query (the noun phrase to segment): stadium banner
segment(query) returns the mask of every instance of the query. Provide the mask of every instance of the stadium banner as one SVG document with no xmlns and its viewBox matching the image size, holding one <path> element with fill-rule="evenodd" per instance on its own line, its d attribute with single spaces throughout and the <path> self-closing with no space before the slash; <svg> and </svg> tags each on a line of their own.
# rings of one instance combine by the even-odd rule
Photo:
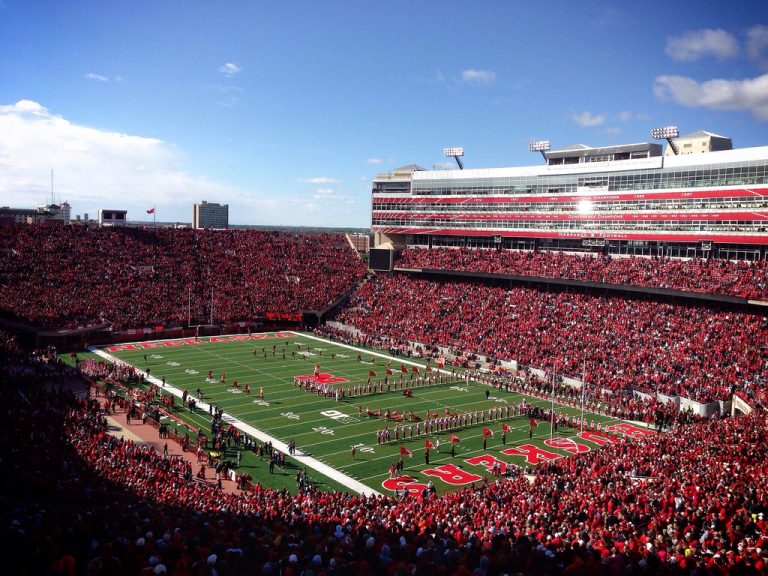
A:
<svg viewBox="0 0 768 576">
<path fill-rule="evenodd" d="M 578 195 L 568 195 L 564 194 L 548 195 L 486 196 L 488 197 L 466 196 L 437 197 L 439 198 L 414 196 L 405 198 L 374 198 L 374 210 L 377 204 L 394 204 L 398 205 L 407 204 L 435 205 L 458 204 L 470 206 L 479 204 L 512 203 L 528 204 L 537 203 L 577 203 L 584 200 L 595 202 L 676 200 L 718 198 L 752 198 L 756 195 L 768 196 L 768 188 L 735 189 L 670 191 L 655 192 L 651 191 L 637 192 Z"/>
<path fill-rule="evenodd" d="M 478 221 L 511 221 L 534 222 L 567 221 L 636 222 L 675 222 L 698 221 L 763 221 L 768 220 L 768 214 L 754 211 L 736 212 L 717 212 L 713 211 L 689 212 L 653 212 L 649 212 L 613 214 L 609 212 L 596 212 L 584 214 L 570 212 L 560 213 L 516 213 L 492 214 L 468 212 L 455 214 L 409 213 L 373 212 L 373 218 L 395 218 L 407 220 L 447 220 L 445 218 Z"/>
<path fill-rule="evenodd" d="M 298 313 L 287 313 L 267 312 L 264 314 L 264 318 L 271 321 L 278 321 L 301 322 L 302 320 L 302 314 Z"/>
<path fill-rule="evenodd" d="M 738 410 L 743 413 L 748 415 L 753 411 L 753 407 L 738 394 L 734 394 L 733 396 L 731 414 L 733 416 L 735 415 L 735 411 Z"/>
<path fill-rule="evenodd" d="M 451 236 L 466 236 L 485 237 L 499 234 L 505 237 L 582 239 L 591 236 L 604 238 L 608 240 L 636 240 L 645 241 L 696 242 L 706 241 L 729 244 L 738 243 L 763 245 L 768 244 L 768 235 L 757 235 L 746 233 L 718 232 L 709 231 L 701 232 L 624 232 L 614 233 L 609 230 L 604 230 L 599 233 L 591 233 L 585 230 L 562 231 L 547 229 L 534 230 L 522 229 L 508 229 L 500 230 L 491 228 L 487 229 L 467 228 L 423 228 L 419 227 L 403 228 L 399 227 L 393 228 L 382 226 L 372 226 L 376 232 L 391 234 L 437 234 Z"/>
</svg>

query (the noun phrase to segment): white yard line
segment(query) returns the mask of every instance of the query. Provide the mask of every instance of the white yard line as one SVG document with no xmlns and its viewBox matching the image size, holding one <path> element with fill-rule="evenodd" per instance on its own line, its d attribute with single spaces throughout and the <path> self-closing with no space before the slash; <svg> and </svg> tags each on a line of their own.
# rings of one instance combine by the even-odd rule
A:
<svg viewBox="0 0 768 576">
<path fill-rule="evenodd" d="M 360 494 L 378 496 L 382 494 L 359 481 L 345 474 L 310 456 L 297 451 L 292 457 L 302 464 L 332 479 L 350 490 Z M 264 432 L 224 412 L 221 419 L 226 423 L 234 425 L 237 429 L 262 442 L 271 442 L 274 447 L 288 455 L 288 445 Z M 137 373 L 143 375 L 146 381 L 158 385 L 161 389 L 181 398 L 182 391 L 167 383 L 164 387 L 161 380 L 136 368 Z M 115 364 L 128 364 L 95 347 L 88 347 L 91 352 Z M 211 409 L 207 403 L 200 401 L 196 403 L 203 411 Z"/>
<path fill-rule="evenodd" d="M 357 347 L 339 342 L 318 337 L 313 335 L 294 332 L 295 331 L 286 331 L 297 336 L 313 339 L 328 344 L 349 349 L 358 352 L 368 354 L 389 360 L 395 360 L 407 365 L 415 366 L 421 369 L 425 369 L 428 364 L 407 360 L 402 357 L 397 357 L 367 349 Z M 445 369 L 432 368 L 433 371 L 448 375 L 453 373 Z M 456 383 L 466 381 L 466 378 L 457 378 Z M 422 362 L 427 362 L 424 358 Z"/>
</svg>

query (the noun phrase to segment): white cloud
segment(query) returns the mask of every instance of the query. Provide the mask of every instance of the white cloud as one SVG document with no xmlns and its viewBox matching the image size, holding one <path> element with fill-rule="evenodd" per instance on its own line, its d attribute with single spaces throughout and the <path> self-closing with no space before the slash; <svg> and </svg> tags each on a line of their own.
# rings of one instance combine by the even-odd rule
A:
<svg viewBox="0 0 768 576">
<path fill-rule="evenodd" d="M 643 121 L 649 119 L 648 115 L 643 113 L 634 113 L 626 110 L 618 113 L 617 118 L 622 122 L 626 122 L 632 120 L 638 120 Z"/>
<path fill-rule="evenodd" d="M 221 73 L 228 77 L 232 77 L 236 75 L 241 72 L 241 68 L 237 64 L 231 63 L 225 63 L 218 69 Z"/>
<path fill-rule="evenodd" d="M 768 55 L 765 54 L 767 47 L 768 49 L 768 26 L 762 25 L 758 25 L 751 28 L 747 31 L 747 40 L 746 49 L 749 57 L 758 60 L 764 60 Z"/>
<path fill-rule="evenodd" d="M 339 199 L 344 196 L 334 189 L 326 188 L 320 188 L 316 189 L 313 198 L 316 199 Z"/>
<path fill-rule="evenodd" d="M 119 83 L 126 81 L 122 76 L 116 75 L 111 78 L 107 76 L 93 72 L 89 72 L 83 75 L 85 79 L 94 81 L 99 82 L 107 83 L 113 81 Z"/>
<path fill-rule="evenodd" d="M 727 31 L 720 29 L 703 29 L 688 32 L 681 36 L 668 38 L 665 50 L 668 56 L 676 61 L 685 62 L 696 61 L 706 57 L 713 57 L 722 60 L 735 57 L 739 52 L 739 46 L 735 37 Z"/>
<path fill-rule="evenodd" d="M 101 130 L 76 124 L 52 113 L 37 102 L 23 100 L 11 105 L 0 106 L 0 162 L 3 166 L 0 176 L 0 193 L 6 206 L 31 207 L 49 198 L 51 168 L 55 175 L 55 192 L 60 199 L 69 201 L 75 214 L 84 213 L 94 216 L 102 208 L 123 208 L 129 210 L 129 218 L 140 220 L 146 218 L 145 209 L 157 204 L 159 218 L 189 221 L 193 202 L 205 199 L 227 203 L 237 199 L 242 192 L 234 187 L 185 172 L 180 153 L 172 146 L 158 139 Z"/>
<path fill-rule="evenodd" d="M 366 160 L 366 164 L 373 165 L 379 165 L 383 164 L 383 159 L 375 157 L 371 157 L 367 159 Z"/>
<path fill-rule="evenodd" d="M 40 115 L 47 115 L 48 113 L 47 109 L 35 101 L 27 100 L 21 100 L 13 105 L 4 105 L 0 106 L 0 115 L 11 113 L 20 113 Z"/>
<path fill-rule="evenodd" d="M 241 93 L 244 91 L 239 87 L 234 85 L 212 84 L 205 87 L 205 88 L 210 91 L 216 92 L 222 94 Z"/>
<path fill-rule="evenodd" d="M 659 76 L 654 81 L 653 90 L 655 95 L 662 100 L 670 100 L 687 107 L 717 110 L 730 110 L 751 112 L 757 120 L 768 121 L 768 74 L 756 78 L 737 80 L 714 79 L 701 83 L 689 77 L 677 76 Z"/>
<path fill-rule="evenodd" d="M 90 72 L 85 74 L 85 78 L 91 80 L 102 82 L 109 82 L 109 78 L 105 76 L 98 74 Z"/>
<path fill-rule="evenodd" d="M 299 179 L 300 182 L 310 184 L 319 185 L 339 184 L 342 181 L 335 179 L 327 177 L 312 177 L 314 178 Z"/>
<path fill-rule="evenodd" d="M 588 111 L 584 111 L 584 112 L 572 114 L 572 118 L 580 127 L 584 128 L 598 126 L 605 122 L 605 116 L 598 114 L 594 114 Z"/>
<path fill-rule="evenodd" d="M 496 79 L 496 75 L 494 71 L 488 70 L 467 69 L 462 71 L 461 76 L 462 81 L 468 84 L 471 84 L 485 86 L 489 86 L 494 84 Z"/>
</svg>

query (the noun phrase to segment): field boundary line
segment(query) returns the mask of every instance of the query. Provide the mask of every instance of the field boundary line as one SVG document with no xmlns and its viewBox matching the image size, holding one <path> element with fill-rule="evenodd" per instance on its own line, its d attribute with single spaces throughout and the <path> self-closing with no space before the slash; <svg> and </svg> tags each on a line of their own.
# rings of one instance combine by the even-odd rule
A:
<svg viewBox="0 0 768 576">
<path fill-rule="evenodd" d="M 425 369 L 428 364 L 426 358 L 421 358 L 422 362 L 408 360 L 401 356 L 393 356 L 365 348 L 358 347 L 333 340 L 323 338 L 307 333 L 301 333 L 293 331 L 285 331 L 300 337 L 310 338 L 317 341 L 349 349 L 357 352 L 369 354 L 381 358 L 389 360 L 396 360 L 403 364 L 407 364 L 411 366 L 415 366 L 421 369 Z M 444 368 L 430 368 L 434 371 L 447 375 L 453 374 Z M 467 378 L 458 378 L 454 383 L 466 382 Z"/>
</svg>

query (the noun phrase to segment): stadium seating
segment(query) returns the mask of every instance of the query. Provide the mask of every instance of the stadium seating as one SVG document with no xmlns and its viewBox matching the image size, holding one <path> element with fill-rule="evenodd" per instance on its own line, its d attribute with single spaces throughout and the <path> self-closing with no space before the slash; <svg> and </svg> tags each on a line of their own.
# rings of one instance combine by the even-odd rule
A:
<svg viewBox="0 0 768 576">
<path fill-rule="evenodd" d="M 265 314 L 298 314 L 304 309 L 322 309 L 335 298 L 352 288 L 365 273 L 365 267 L 340 235 L 321 234 L 311 235 L 284 234 L 251 230 L 214 231 L 185 229 L 87 228 L 80 226 L 8 226 L 0 226 L 0 312 L 26 322 L 50 327 L 69 328 L 107 323 L 115 329 L 184 325 L 190 319 L 193 324 L 249 321 Z"/>
<path fill-rule="evenodd" d="M 338 320 L 365 333 L 482 354 L 494 358 L 517 361 L 521 364 L 579 379 L 584 375 L 592 388 L 617 392 L 633 390 L 685 397 L 703 403 L 729 398 L 734 391 L 751 385 L 762 372 L 764 358 L 760 348 L 768 335 L 768 327 L 762 317 L 693 305 L 683 306 L 638 299 L 595 296 L 577 293 L 561 293 L 528 288 L 499 288 L 466 281 L 441 282 L 417 279 L 400 274 L 389 277 L 381 276 L 360 288 Z"/>
<path fill-rule="evenodd" d="M 656 288 L 666 288 L 687 291 L 731 295 L 766 301 L 768 297 L 768 267 L 764 260 L 753 262 L 740 262 L 712 259 L 707 260 L 697 259 L 686 260 L 673 258 L 614 257 L 568 254 L 562 252 L 460 249 L 435 248 L 431 249 L 405 249 L 396 263 L 396 267 L 468 271 L 564 279 Z"/>
<path fill-rule="evenodd" d="M 29 357 L 11 336 L 0 331 L 0 377 L 4 383 L 0 434 L 6 439 L 0 452 L 6 571 L 10 574 L 234 576 L 408 575 L 595 574 L 768 574 L 768 430 L 765 411 L 759 407 L 749 416 L 708 420 L 676 418 L 673 433 L 620 441 L 601 450 L 539 466 L 528 475 L 490 479 L 454 493 L 366 497 L 305 487 L 296 495 L 264 489 L 231 493 L 194 480 L 184 463 L 109 435 L 99 404 L 69 393 L 65 384 L 80 384 L 81 373 L 62 364 L 51 349 Z M 523 364 L 587 380 L 591 387 L 618 398 L 625 389 L 681 395 L 703 402 L 738 395 L 767 397 L 760 381 L 768 326 L 761 317 L 699 306 L 523 288 L 504 289 L 467 281 L 443 282 L 414 279 L 402 274 L 374 278 L 361 287 L 338 319 L 362 331 L 357 340 L 405 353 L 404 341 L 421 341 L 427 355 L 439 344 L 458 351 L 519 360 Z M 46 326 L 75 326 L 109 322 L 114 328 L 184 324 L 189 314 L 205 319 L 213 293 L 215 319 L 235 322 L 268 312 L 290 313 L 324 306 L 363 277 L 364 267 L 338 236 L 286 235 L 255 231 L 209 231 L 0 226 L 0 309 L 8 316 Z M 568 264 L 570 256 L 533 254 L 527 270 L 544 270 L 536 275 L 693 289 L 765 298 L 764 265 L 696 262 L 689 271 L 660 263 L 659 272 L 636 263 L 615 271 L 611 260 L 580 261 Z M 484 259 L 481 265 L 469 251 L 408 255 L 400 266 L 455 269 L 449 261 L 466 252 L 467 269 L 522 274 Z M 619 408 L 635 419 L 658 406 L 629 399 Z M 109 369 L 93 360 L 82 365 L 94 378 Z M 111 371 L 118 378 L 131 377 L 130 368 Z M 525 383 L 535 393 L 542 385 L 533 380 Z"/>
<path fill-rule="evenodd" d="M 80 399 L 45 382 L 73 375 L 47 354 L 48 363 L 26 363 L 10 337 L 1 335 L 0 356 L 13 360 L 0 366 L 5 381 L 3 435 L 14 438 L 14 450 L 4 451 L 1 500 L 7 513 L 5 566 L 9 574 L 115 574 L 119 575 L 190 574 L 337 575 L 518 574 L 767 574 L 768 436 L 764 413 L 686 425 L 673 433 L 623 441 L 583 455 L 539 466 L 534 477 L 494 478 L 451 494 L 420 493 L 397 497 L 361 497 L 338 492 L 321 494 L 310 487 L 295 496 L 267 490 L 229 494 L 194 480 L 178 462 L 108 434 L 97 402 Z"/>
</svg>

